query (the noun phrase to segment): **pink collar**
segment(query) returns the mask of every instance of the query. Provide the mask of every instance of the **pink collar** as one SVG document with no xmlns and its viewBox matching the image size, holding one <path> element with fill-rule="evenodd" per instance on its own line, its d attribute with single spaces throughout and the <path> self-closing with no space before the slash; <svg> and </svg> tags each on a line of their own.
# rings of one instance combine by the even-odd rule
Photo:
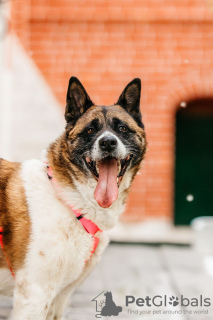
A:
<svg viewBox="0 0 213 320">
<path fill-rule="evenodd" d="M 80 211 L 76 210 L 71 204 L 67 203 L 67 204 L 76 216 L 77 219 L 79 220 L 86 231 L 87 232 L 92 235 L 93 239 L 93 249 L 92 247 L 90 258 L 92 254 L 96 249 L 97 247 L 100 239 L 94 236 L 98 231 L 102 232 L 102 231 L 95 223 L 88 219 L 83 216 Z M 57 193 L 61 193 L 60 187 L 58 185 L 52 173 L 52 169 L 47 165 L 48 172 L 47 173 L 48 178 L 51 180 L 55 187 L 55 189 L 59 192 Z"/>
</svg>

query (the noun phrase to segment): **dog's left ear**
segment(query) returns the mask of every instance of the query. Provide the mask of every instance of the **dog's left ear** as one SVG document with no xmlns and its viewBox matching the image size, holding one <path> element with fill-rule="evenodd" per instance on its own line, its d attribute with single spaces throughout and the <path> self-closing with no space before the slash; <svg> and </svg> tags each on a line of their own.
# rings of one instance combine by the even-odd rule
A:
<svg viewBox="0 0 213 320">
<path fill-rule="evenodd" d="M 134 119 L 140 127 L 144 127 L 143 126 L 141 118 L 140 105 L 141 85 L 141 81 L 139 78 L 135 78 L 126 86 L 119 98 L 116 104 L 119 105 L 129 113 Z"/>
<path fill-rule="evenodd" d="M 76 121 L 80 118 L 82 114 L 86 111 L 92 106 L 94 105 L 86 91 L 80 81 L 75 77 L 71 77 L 69 81 L 68 89 L 67 93 L 66 102 L 65 119 L 70 125 L 74 125 Z"/>
</svg>

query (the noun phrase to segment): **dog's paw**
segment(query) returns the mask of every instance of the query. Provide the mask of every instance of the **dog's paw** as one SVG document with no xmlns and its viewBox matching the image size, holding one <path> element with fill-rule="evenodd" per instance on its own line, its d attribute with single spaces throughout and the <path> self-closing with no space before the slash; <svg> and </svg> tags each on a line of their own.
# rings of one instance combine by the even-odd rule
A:
<svg viewBox="0 0 213 320">
<path fill-rule="evenodd" d="M 173 306 L 177 306 L 179 304 L 178 299 L 178 297 L 174 298 L 176 297 L 173 296 L 168 299 L 170 300 L 169 304 Z"/>
</svg>

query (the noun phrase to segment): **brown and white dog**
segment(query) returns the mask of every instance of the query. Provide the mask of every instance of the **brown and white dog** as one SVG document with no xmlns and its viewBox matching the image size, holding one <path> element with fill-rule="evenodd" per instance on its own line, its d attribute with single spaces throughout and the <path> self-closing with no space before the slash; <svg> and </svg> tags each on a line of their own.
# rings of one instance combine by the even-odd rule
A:
<svg viewBox="0 0 213 320">
<path fill-rule="evenodd" d="M 107 106 L 98 106 L 93 103 L 82 85 L 77 78 L 72 77 L 69 82 L 65 118 L 67 122 L 65 132 L 54 142 L 48 148 L 46 154 L 46 163 L 38 160 L 31 160 L 20 163 L 13 163 L 0 159 L 0 225 L 2 229 L 3 252 L 0 246 L 0 294 L 14 295 L 13 320 L 45 320 L 61 319 L 66 302 L 70 293 L 80 284 L 96 265 L 108 243 L 108 239 L 104 231 L 113 227 L 117 221 L 124 208 L 129 189 L 135 175 L 139 169 L 146 150 L 146 139 L 140 111 L 140 100 L 141 84 L 140 79 L 135 79 L 127 85 L 115 105 Z M 71 207 L 81 213 L 81 217 L 88 219 L 100 229 L 95 235 L 99 242 L 95 252 L 91 255 L 94 238 L 82 225 Z M 47 176 L 48 170 L 47 163 L 53 176 Z M 12 275 L 9 266 L 15 274 L 15 280 Z"/>
</svg>

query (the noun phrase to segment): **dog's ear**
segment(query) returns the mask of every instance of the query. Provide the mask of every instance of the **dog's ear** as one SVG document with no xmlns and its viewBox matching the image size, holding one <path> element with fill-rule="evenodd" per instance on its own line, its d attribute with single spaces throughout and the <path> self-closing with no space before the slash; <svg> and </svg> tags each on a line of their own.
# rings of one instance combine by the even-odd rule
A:
<svg viewBox="0 0 213 320">
<path fill-rule="evenodd" d="M 67 93 L 66 102 L 65 119 L 70 125 L 74 125 L 76 121 L 80 118 L 82 114 L 90 108 L 94 104 L 91 100 L 89 96 L 81 83 L 76 77 L 71 77 L 69 81 L 68 89 Z"/>
<path fill-rule="evenodd" d="M 140 127 L 144 127 L 143 126 L 141 118 L 140 105 L 141 85 L 141 81 L 139 78 L 135 78 L 127 85 L 121 94 L 116 104 L 119 105 L 129 113 L 134 119 Z"/>
</svg>

